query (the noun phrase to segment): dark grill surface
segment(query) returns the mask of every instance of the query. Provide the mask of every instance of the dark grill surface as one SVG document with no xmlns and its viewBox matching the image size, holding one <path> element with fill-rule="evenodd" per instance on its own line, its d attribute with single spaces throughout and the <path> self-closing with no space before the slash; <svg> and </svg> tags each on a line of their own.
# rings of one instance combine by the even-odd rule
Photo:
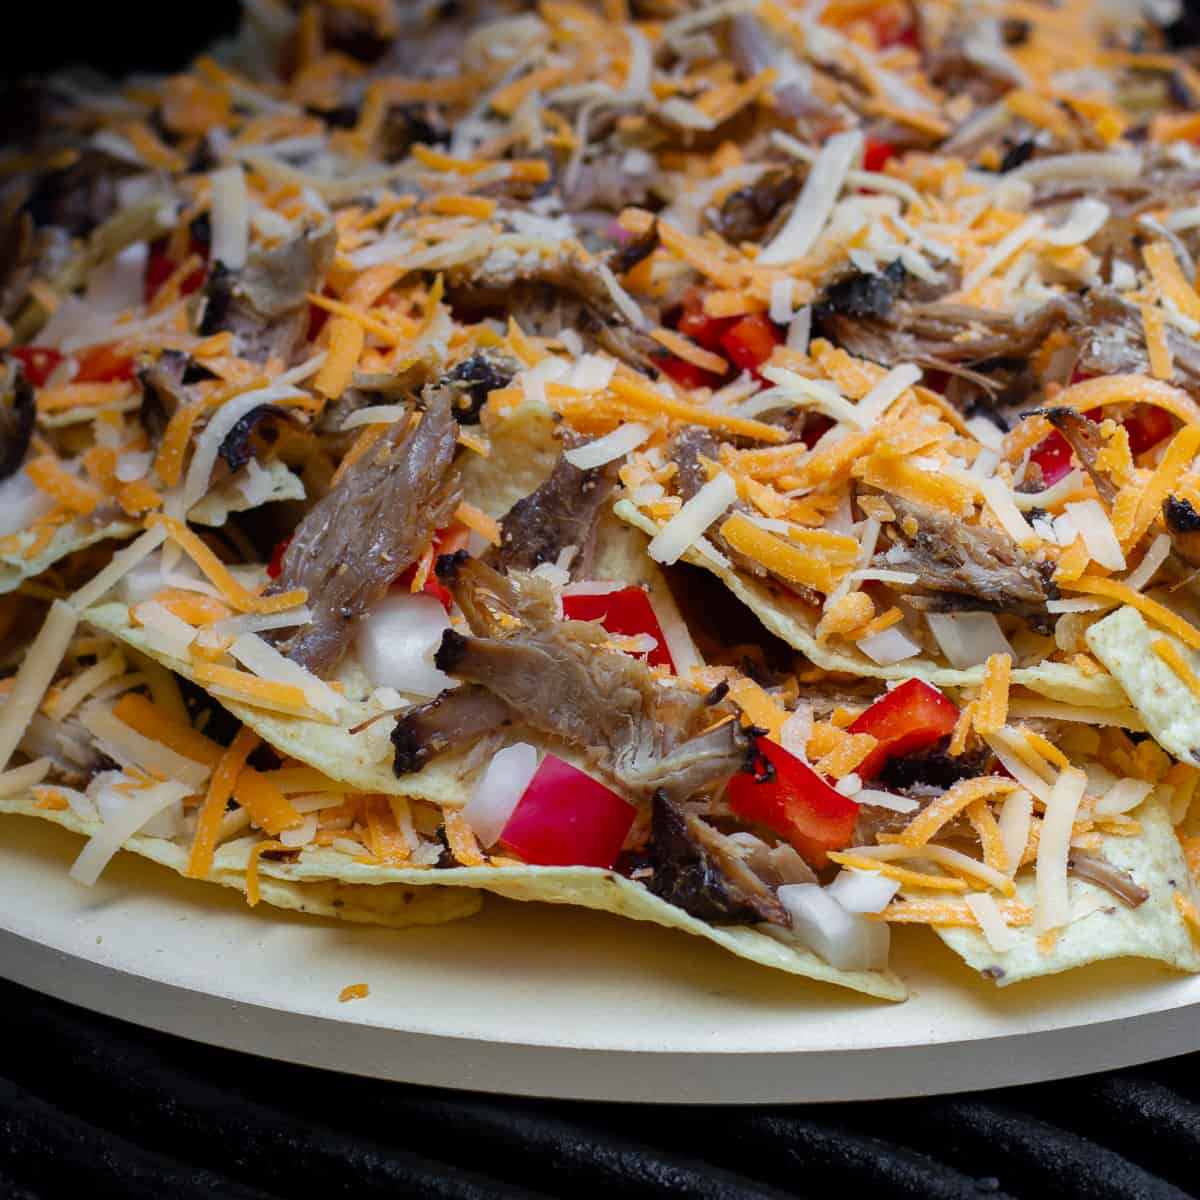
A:
<svg viewBox="0 0 1200 1200">
<path fill-rule="evenodd" d="M 0 1061 L 0 1200 L 44 1200 L 71 1195 L 189 1200 L 193 1198 L 430 1197 L 440 1200 L 577 1196 L 735 1198 L 869 1196 L 875 1198 L 1078 1197 L 1088 1200 L 1171 1200 L 1197 1194 L 1193 1181 L 1200 1166 L 1200 1055 L 1084 1079 L 975 1095 L 833 1106 L 706 1107 L 626 1106 L 503 1098 L 364 1080 L 213 1049 L 104 1018 L 8 983 L 0 983 L 0 1013 L 4 1014 Z"/>
</svg>

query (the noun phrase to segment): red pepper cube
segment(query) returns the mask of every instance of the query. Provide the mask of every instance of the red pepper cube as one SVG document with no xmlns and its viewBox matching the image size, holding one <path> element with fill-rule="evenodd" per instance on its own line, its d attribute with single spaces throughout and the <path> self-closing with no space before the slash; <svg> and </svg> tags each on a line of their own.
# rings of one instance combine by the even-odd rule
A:
<svg viewBox="0 0 1200 1200">
<path fill-rule="evenodd" d="M 895 156 L 896 150 L 892 144 L 883 140 L 869 137 L 865 140 L 863 163 L 864 170 L 875 172 L 880 172 L 891 158 Z"/>
<path fill-rule="evenodd" d="M 698 293 L 692 292 L 684 299 L 682 312 L 676 321 L 677 330 L 702 347 L 712 352 L 721 352 L 720 338 L 738 321 L 736 317 L 717 318 L 709 316 L 704 312 L 702 299 Z"/>
<path fill-rule="evenodd" d="M 26 380 L 34 387 L 44 386 L 51 373 L 63 360 L 63 355 L 55 349 L 33 346 L 11 348 L 7 353 L 22 364 Z"/>
<path fill-rule="evenodd" d="M 718 377 L 698 366 L 683 359 L 673 356 L 654 359 L 656 365 L 673 380 L 681 386 L 689 390 L 700 387 L 708 387 L 719 381 Z"/>
<path fill-rule="evenodd" d="M 131 356 L 119 354 L 112 345 L 103 345 L 91 349 L 79 359 L 79 366 L 74 382 L 83 383 L 91 382 L 98 383 L 130 380 L 133 376 L 135 364 Z"/>
<path fill-rule="evenodd" d="M 726 794 L 732 811 L 742 819 L 766 826 L 784 838 L 813 866 L 822 867 L 828 863 L 828 851 L 844 848 L 852 841 L 859 805 L 840 793 L 813 769 L 775 743 L 761 737 L 756 742 L 759 757 L 754 774 L 738 774 L 730 780 Z"/>
<path fill-rule="evenodd" d="M 865 733 L 877 738 L 878 744 L 857 767 L 856 771 L 864 780 L 872 778 L 880 772 L 889 758 L 927 748 L 952 732 L 960 714 L 959 709 L 938 690 L 921 680 L 911 679 L 886 694 L 864 711 L 847 729 L 852 734 Z"/>
<path fill-rule="evenodd" d="M 632 637 L 648 634 L 656 639 L 658 645 L 645 656 L 649 666 L 665 666 L 674 673 L 675 668 L 656 615 L 646 592 L 640 587 L 633 586 L 602 593 L 564 595 L 562 599 L 564 615 L 568 620 L 597 621 L 611 634 Z"/>
<path fill-rule="evenodd" d="M 549 753 L 542 761 L 500 835 L 501 844 L 530 864 L 550 866 L 588 866 L 609 869 L 614 865 L 636 816 L 633 807 L 597 780 Z"/>
<path fill-rule="evenodd" d="M 770 358 L 776 346 L 782 342 L 783 338 L 765 313 L 752 313 L 740 319 L 719 338 L 720 345 L 731 362 L 740 370 L 755 371 Z"/>
</svg>

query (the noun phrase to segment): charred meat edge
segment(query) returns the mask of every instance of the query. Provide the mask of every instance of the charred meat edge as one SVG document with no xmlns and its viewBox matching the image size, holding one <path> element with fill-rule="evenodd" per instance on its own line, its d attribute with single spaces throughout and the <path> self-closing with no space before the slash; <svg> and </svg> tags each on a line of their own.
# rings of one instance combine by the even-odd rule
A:
<svg viewBox="0 0 1200 1200">
<path fill-rule="evenodd" d="M 306 588 L 314 619 L 280 643 L 284 654 L 318 675 L 331 671 L 341 659 L 357 631 L 357 623 L 385 592 L 394 579 L 415 561 L 435 531 L 446 524 L 459 501 L 459 478 L 453 465 L 458 427 L 451 415 L 451 398 L 447 389 L 433 389 L 427 394 L 425 412 L 414 430 L 407 420 L 396 421 L 373 448 L 347 469 L 340 480 L 300 523 L 282 559 L 281 572 L 270 588 L 271 594 Z"/>
<path fill-rule="evenodd" d="M 459 746 L 466 746 L 512 722 L 512 713 L 504 701 L 482 687 L 469 685 L 447 690 L 429 702 L 408 710 L 400 716 L 390 738 L 394 749 L 393 770 L 400 777 L 419 771 L 433 758 L 444 751 Z"/>
<path fill-rule="evenodd" d="M 731 842 L 699 817 L 687 812 L 659 791 L 653 795 L 650 839 L 644 850 L 627 858 L 621 865 L 624 872 L 639 880 L 651 893 L 702 921 L 741 923 L 761 921 L 779 925 L 790 924 L 785 911 L 769 887 L 742 860 Z"/>
<path fill-rule="evenodd" d="M 34 390 L 18 363 L 10 362 L 4 393 L 0 398 L 0 480 L 6 479 L 16 473 L 23 463 L 31 442 L 36 418 L 36 407 Z"/>
</svg>

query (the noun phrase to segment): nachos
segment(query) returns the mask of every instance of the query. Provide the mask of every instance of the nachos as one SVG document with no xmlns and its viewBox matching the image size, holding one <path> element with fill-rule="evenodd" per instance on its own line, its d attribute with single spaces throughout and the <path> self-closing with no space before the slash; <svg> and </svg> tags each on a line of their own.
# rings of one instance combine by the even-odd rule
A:
<svg viewBox="0 0 1200 1200">
<path fill-rule="evenodd" d="M 888 959 L 893 924 L 925 925 L 970 967 L 1003 984 L 1124 955 L 1200 971 L 1195 791 L 1200 775 L 1200 293 L 1200 77 L 1166 10 L 1031 0 L 792 3 L 788 0 L 489 0 L 453 5 L 254 0 L 239 35 L 177 74 L 109 86 L 68 75 L 18 89 L 29 120 L 0 163 L 0 690 L 0 811 L 53 821 L 86 838 L 71 876 L 92 885 L 121 848 L 275 906 L 396 926 L 470 915 L 483 893 L 604 910 L 685 930 L 767 966 L 893 1000 L 906 994 Z"/>
</svg>

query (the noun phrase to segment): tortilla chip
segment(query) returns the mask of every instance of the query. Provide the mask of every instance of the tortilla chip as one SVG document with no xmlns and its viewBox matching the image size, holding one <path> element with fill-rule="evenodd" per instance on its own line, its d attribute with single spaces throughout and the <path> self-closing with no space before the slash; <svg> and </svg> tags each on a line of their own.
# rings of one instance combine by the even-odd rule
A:
<svg viewBox="0 0 1200 1200">
<path fill-rule="evenodd" d="M 721 568 L 692 549 L 684 553 L 683 560 L 712 572 L 759 618 L 763 625 L 819 667 L 830 671 L 850 673 L 862 678 L 893 679 L 919 678 L 942 688 L 977 687 L 984 677 L 984 665 L 966 669 L 942 667 L 918 657 L 883 667 L 862 654 L 848 648 L 833 649 L 817 641 L 816 630 L 819 613 L 781 589 L 773 589 L 734 570 Z M 1048 662 L 1032 668 L 1013 669 L 1010 682 L 1062 703 L 1103 708 L 1113 707 L 1129 703 L 1116 679 L 1104 674 L 1087 675 L 1070 664 Z M 623 498 L 613 506 L 617 516 L 649 536 L 654 536 L 662 527 Z"/>
<path fill-rule="evenodd" d="M 1157 961 L 1182 971 L 1200 972 L 1200 948 L 1173 900 L 1177 891 L 1194 900 L 1195 890 L 1165 803 L 1153 796 L 1133 813 L 1142 824 L 1142 833 L 1133 837 L 1108 837 L 1102 854 L 1115 866 L 1127 870 L 1151 895 L 1135 909 L 1093 884 L 1074 878 L 1068 880 L 1072 910 L 1099 907 L 1059 930 L 1053 948 L 1044 953 L 1039 948 L 1039 935 L 1029 927 L 1014 927 L 1017 945 L 1002 954 L 992 950 L 979 930 L 968 928 L 937 928 L 936 932 L 969 966 L 993 978 L 998 986 L 1062 972 L 1106 959 L 1133 957 Z M 1028 869 L 1016 880 L 1017 896 L 1027 904 L 1034 904 L 1034 874 Z"/>
<path fill-rule="evenodd" d="M 348 920 L 396 926 L 439 923 L 475 913 L 483 890 L 514 900 L 576 905 L 701 936 L 742 958 L 795 975 L 844 987 L 880 999 L 901 1001 L 908 995 L 904 983 L 891 972 L 846 972 L 837 970 L 809 951 L 749 927 L 713 927 L 652 895 L 644 887 L 613 872 L 585 867 L 461 867 L 442 870 L 383 866 L 360 862 L 334 849 L 308 848 L 294 865 L 261 859 L 259 869 L 261 898 L 275 906 Z M 188 851 L 167 840 L 135 835 L 124 848 L 184 873 Z M 212 881 L 244 891 L 247 847 L 232 843 L 217 850 Z M 0 811 L 44 818 L 80 834 L 92 827 L 69 811 L 38 810 L 30 798 L 0 798 Z"/>
<path fill-rule="evenodd" d="M 304 484 L 298 475 L 276 458 L 260 465 L 269 488 L 262 500 L 253 501 L 249 500 L 239 485 L 241 481 L 238 477 L 229 478 L 224 483 L 210 491 L 191 510 L 188 517 L 190 522 L 215 527 L 223 526 L 231 513 L 243 512 L 273 502 L 304 500 L 306 495 Z"/>
<path fill-rule="evenodd" d="M 1153 642 L 1165 638 L 1194 670 L 1200 675 L 1200 656 L 1172 635 L 1150 626 L 1135 608 L 1124 606 L 1087 629 L 1086 639 L 1093 653 L 1120 682 L 1154 738 L 1167 751 L 1185 763 L 1200 763 L 1200 701 L 1177 674 L 1152 649 Z"/>
<path fill-rule="evenodd" d="M 388 887 L 375 887 L 301 864 L 291 865 L 261 858 L 258 869 L 260 900 L 279 908 L 358 923 L 400 927 L 438 924 L 472 915 L 482 907 L 479 893 L 467 889 L 430 886 L 423 880 L 418 887 L 404 881 L 389 882 Z M 0 797 L 0 813 L 20 814 L 50 821 L 75 833 L 90 836 L 98 823 L 84 821 L 69 809 L 58 811 L 37 808 L 34 799 L 27 797 Z M 123 848 L 185 876 L 189 850 L 166 839 L 134 834 Z M 209 881 L 245 893 L 248 846 L 232 843 L 217 850 Z"/>
<path fill-rule="evenodd" d="M 485 431 L 491 449 L 487 457 L 469 451 L 463 456 L 462 477 L 464 498 L 490 516 L 500 518 L 518 501 L 536 490 L 551 474 L 562 448 L 555 436 L 558 418 L 546 404 L 527 400 L 502 417 L 485 420 Z"/>
<path fill-rule="evenodd" d="M 140 529 L 140 524 L 123 519 L 98 524 L 84 518 L 61 526 L 47 544 L 35 555 L 26 558 L 21 552 L 0 555 L 0 595 L 13 591 L 25 581 L 36 577 L 68 555 L 107 539 L 127 539 Z M 33 534 L 25 533 L 20 536 L 26 545 L 32 544 Z"/>
</svg>

